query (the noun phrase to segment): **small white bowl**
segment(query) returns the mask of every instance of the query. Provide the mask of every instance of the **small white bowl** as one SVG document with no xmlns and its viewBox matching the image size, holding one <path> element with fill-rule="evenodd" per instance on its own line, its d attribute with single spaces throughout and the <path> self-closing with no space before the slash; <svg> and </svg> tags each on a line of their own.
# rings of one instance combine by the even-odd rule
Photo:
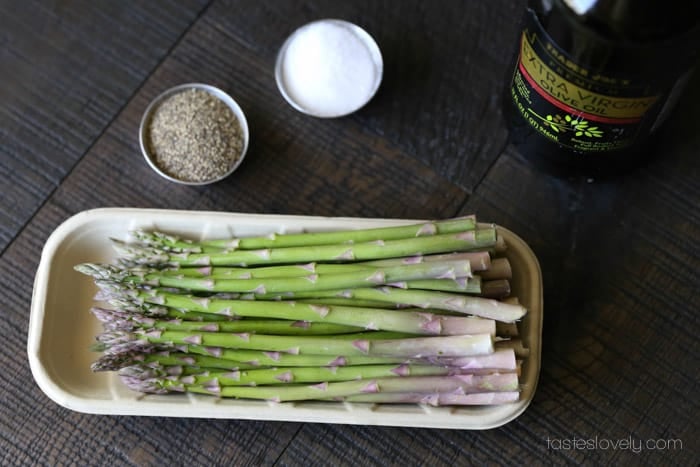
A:
<svg viewBox="0 0 700 467">
<path fill-rule="evenodd" d="M 360 27 L 347 21 L 336 19 L 323 19 L 308 23 L 300 27 L 289 36 L 282 46 L 277 56 L 275 67 L 275 77 L 278 88 L 285 100 L 295 109 L 308 115 L 321 118 L 334 118 L 348 115 L 358 110 L 368 103 L 375 95 L 381 83 L 383 74 L 383 61 L 381 52 L 377 44 L 370 34 Z M 328 100 L 322 104 L 316 105 L 302 102 L 302 100 L 295 97 L 293 87 L 286 79 L 286 63 L 289 50 L 296 45 L 298 40 L 304 40 L 303 34 L 314 32 L 314 28 L 322 28 L 332 26 L 343 30 L 359 41 L 366 48 L 368 64 L 371 68 L 373 74 L 371 83 L 366 93 L 361 96 L 357 96 L 357 101 L 352 105 L 347 105 L 341 110 L 328 109 Z M 309 71 L 321 72 L 317 69 L 294 70 L 306 78 Z M 319 44 L 323 44 L 323 41 L 314 40 L 309 42 L 312 48 Z M 337 95 L 333 97 L 346 98 L 346 95 Z M 309 53 L 306 57 L 314 57 L 313 53 Z M 317 66 L 331 62 L 327 60 Z M 308 78 L 300 80 L 309 83 Z M 350 74 L 357 71 L 348 70 Z"/>
<path fill-rule="evenodd" d="M 198 83 L 187 83 L 170 88 L 159 95 L 152 101 L 146 109 L 140 123 L 139 134 L 139 142 L 142 153 L 150 167 L 163 178 L 176 183 L 188 185 L 206 185 L 220 181 L 227 177 L 237 169 L 242 162 L 247 152 L 249 141 L 249 130 L 246 118 L 242 110 L 235 100 L 228 94 L 220 89 L 210 85 Z M 230 108 L 236 117 L 240 125 L 243 138 L 243 145 L 240 155 L 227 172 L 215 178 L 203 181 L 187 181 L 176 178 L 166 173 L 158 166 L 154 157 L 150 152 L 148 141 L 148 126 L 152 116 L 158 105 L 170 97 L 181 92 L 190 89 L 200 89 L 205 91 L 219 99 Z"/>
</svg>

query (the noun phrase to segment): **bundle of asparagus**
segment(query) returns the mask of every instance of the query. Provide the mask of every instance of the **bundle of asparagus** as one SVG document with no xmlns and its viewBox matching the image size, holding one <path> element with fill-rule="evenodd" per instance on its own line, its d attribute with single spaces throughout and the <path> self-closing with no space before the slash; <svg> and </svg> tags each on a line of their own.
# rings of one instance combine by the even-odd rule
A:
<svg viewBox="0 0 700 467">
<path fill-rule="evenodd" d="M 494 226 L 478 225 L 474 216 L 453 219 L 392 227 L 193 241 L 158 232 L 137 231 L 130 242 L 112 240 L 119 256 L 114 264 L 81 263 L 75 269 L 93 277 L 99 289 L 96 299 L 109 305 L 91 309 L 104 326 L 94 349 L 104 353 L 92 366 L 94 371 L 117 371 L 126 386 L 144 393 L 192 392 L 227 397 L 282 401 L 314 400 L 445 405 L 479 405 L 517 402 L 519 395 L 519 361 L 527 352 L 518 343 L 517 323 L 527 312 L 510 293 L 510 264 L 501 254 L 506 247 Z"/>
</svg>

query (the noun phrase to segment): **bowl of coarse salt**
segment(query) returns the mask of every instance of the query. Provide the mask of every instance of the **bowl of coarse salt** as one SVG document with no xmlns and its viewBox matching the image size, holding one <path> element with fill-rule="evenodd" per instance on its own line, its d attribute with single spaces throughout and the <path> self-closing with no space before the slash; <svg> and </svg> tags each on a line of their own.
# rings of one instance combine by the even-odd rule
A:
<svg viewBox="0 0 700 467">
<path fill-rule="evenodd" d="M 355 112 L 369 102 L 376 92 L 382 80 L 383 62 L 380 50 L 373 38 L 363 29 L 353 23 L 336 19 L 323 19 L 306 24 L 294 31 L 284 43 L 278 54 L 275 67 L 275 77 L 279 90 L 287 102 L 300 112 L 320 118 L 332 118 L 344 116 Z"/>
</svg>

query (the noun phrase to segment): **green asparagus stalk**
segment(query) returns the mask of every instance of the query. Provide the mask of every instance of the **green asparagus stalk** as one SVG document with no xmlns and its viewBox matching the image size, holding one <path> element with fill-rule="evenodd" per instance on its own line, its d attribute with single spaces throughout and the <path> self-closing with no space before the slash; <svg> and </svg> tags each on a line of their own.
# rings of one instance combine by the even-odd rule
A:
<svg viewBox="0 0 700 467">
<path fill-rule="evenodd" d="M 118 353 L 109 353 L 103 355 L 91 365 L 91 369 L 96 372 L 105 371 L 116 371 L 129 366 L 142 365 L 152 366 L 157 369 L 166 366 L 195 367 L 204 367 L 230 371 L 245 370 L 259 368 L 259 364 L 244 362 L 221 358 L 209 355 L 169 350 L 161 350 L 147 349 L 146 353 L 133 351 Z"/>
<path fill-rule="evenodd" d="M 431 365 L 443 368 L 451 368 L 454 373 L 467 374 L 505 373 L 518 371 L 518 361 L 513 349 L 498 349 L 491 353 L 478 355 L 455 357 L 434 356 L 409 358 L 403 357 L 347 356 L 336 356 L 331 360 L 321 355 L 295 355 L 276 352 L 263 352 L 205 347 L 201 346 L 188 346 L 188 352 L 195 354 L 199 353 L 209 356 L 215 355 L 223 360 L 232 360 L 240 369 L 244 369 L 242 365 L 252 365 L 256 367 L 288 367 L 313 366 L 334 368 L 339 367 L 367 365 Z"/>
<path fill-rule="evenodd" d="M 480 294 L 482 291 L 482 282 L 480 276 L 476 276 L 469 278 L 465 277 L 453 279 L 419 279 L 393 282 L 387 285 L 404 289 L 413 289 L 443 291 L 457 293 Z"/>
<path fill-rule="evenodd" d="M 323 290 L 352 287 L 381 285 L 391 282 L 415 279 L 436 278 L 447 278 L 454 279 L 471 276 L 470 263 L 464 260 L 448 262 L 432 262 L 373 269 L 361 269 L 335 274 L 311 274 L 301 277 L 291 277 L 236 279 L 200 278 L 163 275 L 157 272 L 151 272 L 136 275 L 134 270 L 120 268 L 116 266 L 85 263 L 75 266 L 75 270 L 100 280 L 120 282 L 135 285 L 145 285 L 159 287 L 172 287 L 195 291 L 214 292 L 271 293 Z"/>
<path fill-rule="evenodd" d="M 214 267 L 210 266 L 194 267 L 173 267 L 158 270 L 162 275 L 205 278 L 237 278 L 241 279 L 252 278 L 287 277 L 297 277 L 312 274 L 333 274 L 352 270 L 371 269 L 429 262 L 460 261 L 464 260 L 469 261 L 471 271 L 485 272 L 490 268 L 491 260 L 489 253 L 484 251 L 431 255 L 422 255 L 381 260 L 350 263 L 314 263 L 270 266 L 252 267 Z M 141 276 L 150 270 L 142 269 Z"/>
<path fill-rule="evenodd" d="M 171 392 L 187 392 L 214 395 L 225 398 L 246 398 L 279 402 L 324 399 L 376 393 L 401 393 L 410 392 L 433 393 L 451 393 L 466 394 L 483 392 L 514 391 L 518 389 L 517 374 L 491 374 L 487 375 L 419 376 L 392 377 L 350 381 L 323 383 L 311 385 L 287 384 L 264 386 L 222 386 L 215 382 L 205 385 L 188 384 L 163 378 L 146 380 L 122 375 L 122 380 L 132 389 L 140 392 L 161 394 Z"/>
<path fill-rule="evenodd" d="M 141 315 L 145 317 L 150 317 L 158 319 L 184 320 L 194 322 L 216 322 L 235 321 L 241 318 L 234 316 L 229 316 L 222 314 L 206 313 L 173 308 L 148 303 L 138 302 L 127 297 L 118 296 L 113 291 L 108 294 L 102 294 L 100 302 L 108 302 L 119 311 L 133 315 Z"/>
<path fill-rule="evenodd" d="M 229 252 L 195 253 L 174 253 L 151 247 L 146 247 L 113 240 L 113 245 L 124 262 L 143 265 L 200 266 L 244 266 L 280 264 L 290 263 L 359 261 L 432 254 L 474 250 L 492 247 L 498 242 L 495 226 L 481 229 L 462 232 L 393 240 L 381 240 L 350 244 L 334 244 L 315 246 L 302 246 L 253 250 L 236 250 Z"/>
<path fill-rule="evenodd" d="M 233 349 L 187 344 L 189 345 L 177 345 L 144 347 L 118 352 L 105 353 L 96 361 L 92 365 L 93 371 L 115 371 L 125 367 L 143 363 L 157 365 L 172 365 L 208 367 L 233 371 L 239 369 L 246 369 L 272 367 L 297 367 L 302 366 L 333 367 L 379 364 L 408 364 L 412 361 L 403 357 L 381 357 L 361 355 L 346 356 L 338 355 L 311 355 L 291 354 L 279 352 Z M 415 363 L 435 363 L 424 360 Z"/>
<path fill-rule="evenodd" d="M 424 279 L 395 282 L 387 285 L 404 289 L 414 289 L 438 291 L 457 293 L 463 293 L 496 299 L 502 299 L 508 297 L 511 292 L 510 283 L 507 279 L 489 280 L 485 281 L 479 276 L 475 276 L 470 278 L 444 279 Z"/>
<path fill-rule="evenodd" d="M 520 397 L 520 391 L 504 391 L 502 392 L 486 392 L 466 394 L 450 393 L 422 393 L 418 392 L 396 393 L 378 393 L 349 396 L 332 399 L 336 401 L 341 401 L 363 403 L 386 404 L 391 403 L 402 404 L 413 403 L 435 406 L 465 406 L 498 405 L 517 402 Z"/>
<path fill-rule="evenodd" d="M 519 371 L 519 364 L 512 349 L 503 349 L 487 355 L 467 357 L 444 357 L 408 359 L 404 362 L 387 364 L 374 362 L 370 364 L 358 365 L 344 365 L 340 370 L 338 365 L 297 366 L 290 368 L 275 366 L 259 367 L 241 362 L 236 362 L 236 367 L 231 371 L 232 362 L 218 363 L 212 367 L 205 367 L 186 364 L 192 361 L 185 358 L 179 359 L 176 364 L 163 364 L 157 361 L 143 362 L 134 361 L 129 365 L 122 365 L 119 369 L 127 366 L 131 367 L 132 377 L 138 374 L 149 377 L 193 375 L 211 378 L 219 378 L 235 372 L 236 381 L 229 384 L 235 385 L 248 384 L 276 384 L 282 382 L 309 382 L 338 381 L 363 378 L 394 376 L 415 376 L 471 374 L 510 373 Z M 207 381 L 199 378 L 195 383 L 200 384 Z M 246 371 L 244 376 L 239 373 L 245 370 L 262 370 L 260 371 Z M 315 360 L 318 356 L 314 355 L 310 360 Z M 222 385 L 229 385 L 222 380 Z M 202 357 L 210 359 L 215 357 Z M 298 368 L 302 369 L 297 373 Z"/>
<path fill-rule="evenodd" d="M 427 255 L 419 255 L 385 259 L 365 261 L 356 264 L 362 265 L 383 267 L 384 266 L 392 266 L 400 264 L 412 264 L 422 262 L 436 262 L 460 260 L 469 260 L 472 272 L 480 271 L 479 272 L 491 269 L 491 257 L 488 251 L 469 251 L 465 252 Z"/>
<path fill-rule="evenodd" d="M 394 310 L 354 307 L 331 306 L 301 303 L 290 301 L 262 301 L 211 299 L 179 294 L 131 290 L 122 292 L 131 295 L 121 297 L 119 304 L 132 299 L 136 306 L 140 303 L 149 303 L 184 310 L 250 318 L 265 318 L 284 319 L 296 321 L 321 322 L 355 326 L 370 330 L 380 330 L 432 335 L 448 335 L 478 333 L 495 333 L 495 325 L 491 324 L 490 319 L 485 321 L 467 317 L 456 317 L 439 315 L 425 311 Z"/>
<path fill-rule="evenodd" d="M 331 274 L 346 273 L 351 271 L 376 270 L 380 267 L 361 263 L 316 263 L 312 262 L 304 264 L 282 265 L 254 267 L 213 267 L 209 266 L 197 267 L 178 267 L 159 270 L 159 275 L 164 276 L 222 279 L 237 279 L 301 277 L 317 274 Z M 143 269 L 142 274 L 154 272 L 149 269 Z M 399 263 L 390 266 L 399 266 Z"/>
<path fill-rule="evenodd" d="M 511 349 L 505 348 L 496 350 L 492 353 L 487 355 L 473 356 L 447 357 L 427 358 L 427 362 L 437 365 L 451 367 L 456 367 L 465 370 L 484 370 L 504 372 L 513 372 L 517 370 L 517 362 L 515 352 Z"/>
<path fill-rule="evenodd" d="M 341 290 L 318 291 L 313 295 L 301 292 L 281 297 L 299 299 L 331 297 L 338 297 L 380 301 L 396 304 L 415 306 L 420 308 L 450 311 L 472 315 L 504 322 L 514 322 L 520 320 L 528 311 L 520 305 L 502 302 L 498 300 L 453 293 L 425 290 L 406 290 L 394 287 L 378 287 L 376 288 L 360 288 Z M 268 294 L 258 297 L 262 299 L 276 299 L 275 294 Z"/>
<path fill-rule="evenodd" d="M 302 277 L 314 274 L 332 274 L 345 273 L 350 271 L 375 270 L 382 268 L 439 261 L 444 262 L 469 261 L 471 271 L 486 273 L 490 262 L 490 255 L 486 252 L 469 252 L 440 255 L 432 255 L 396 258 L 374 261 L 347 263 L 315 263 L 254 267 L 214 267 L 210 266 L 196 267 L 174 267 L 156 270 L 136 268 L 132 270 L 133 275 L 144 276 L 155 271 L 161 276 L 166 276 L 220 279 L 242 279 L 263 278 Z"/>
<path fill-rule="evenodd" d="M 214 379 L 220 373 L 229 374 L 237 372 L 248 372 L 252 370 L 264 370 L 263 374 L 267 372 L 278 374 L 282 369 L 292 373 L 297 368 L 311 368 L 315 370 L 309 370 L 310 374 L 320 368 L 325 372 L 329 371 L 336 372 L 333 367 L 272 367 L 240 368 L 230 371 L 226 371 L 220 368 L 182 365 L 163 366 L 159 365 L 137 364 L 134 368 L 134 376 L 140 375 L 145 379 L 164 376 L 175 377 L 196 376 L 202 378 L 201 383 L 208 379 Z M 461 368 L 457 366 L 452 367 L 435 365 L 424 361 L 416 361 L 399 364 L 388 365 L 389 368 L 396 368 L 400 366 L 413 366 L 420 369 L 412 375 L 425 376 L 439 376 L 468 374 L 483 375 L 509 372 L 496 369 Z M 387 364 L 370 363 L 367 367 L 375 372 L 376 368 Z M 343 366 L 343 373 L 349 375 L 353 373 L 349 370 L 358 365 L 352 366 Z M 522 360 L 518 360 L 518 367 L 514 372 L 520 377 Z M 353 378 L 345 378 L 333 377 L 327 382 L 348 380 Z M 385 374 L 380 377 L 401 376 L 394 374 Z M 254 381 L 249 381 L 249 385 L 255 385 Z M 267 384 L 281 384 L 281 380 L 277 382 Z M 225 385 L 242 385 L 240 384 L 221 384 Z M 308 383 L 313 381 L 309 379 Z M 128 372 L 132 370 L 124 370 Z M 293 382 L 301 382 L 297 380 Z"/>
<path fill-rule="evenodd" d="M 188 374 L 183 374 L 183 367 L 160 368 L 144 365 L 136 365 L 123 368 L 118 373 L 123 376 L 129 376 L 143 379 L 160 378 L 171 376 L 181 376 L 176 379 L 170 379 L 185 384 L 205 385 L 215 382 L 222 386 L 254 386 L 295 383 L 311 383 L 334 382 L 378 378 L 416 376 L 450 376 L 458 374 L 464 374 L 461 369 L 432 365 L 401 364 L 397 365 L 368 365 L 337 367 L 307 367 L 273 368 L 226 371 L 211 371 Z"/>
<path fill-rule="evenodd" d="M 371 355 L 323 355 L 293 354 L 281 352 L 238 349 L 232 349 L 191 344 L 183 346 L 178 346 L 180 350 L 190 354 L 208 356 L 237 363 L 249 364 L 258 367 L 293 367 L 306 366 L 333 367 L 378 364 L 394 364 L 411 363 L 413 359 L 397 356 L 384 356 L 380 357 Z"/>
<path fill-rule="evenodd" d="M 427 357 L 423 358 L 383 357 L 360 355 L 347 356 L 337 355 L 308 355 L 249 350 L 229 349 L 190 344 L 186 345 L 170 346 L 168 350 L 159 349 L 155 346 L 138 351 L 129 351 L 118 353 L 108 353 L 101 356 L 92 366 L 93 371 L 115 371 L 128 366 L 147 365 L 157 368 L 165 366 L 198 367 L 205 367 L 230 371 L 261 368 L 298 367 L 323 367 L 332 369 L 338 367 L 372 365 L 398 365 L 417 364 L 456 368 L 463 372 L 513 372 L 517 370 L 516 356 L 512 349 L 499 349 L 489 354 L 465 357 Z"/>
<path fill-rule="evenodd" d="M 476 229 L 476 220 L 473 215 L 454 219 L 388 227 L 324 232 L 311 232 L 284 234 L 273 233 L 265 236 L 206 240 L 195 242 L 159 232 L 150 233 L 138 230 L 132 233 L 137 240 L 143 243 L 176 252 L 194 252 L 199 253 L 214 250 L 227 250 L 238 249 L 242 250 L 319 245 L 341 244 L 369 242 L 379 240 L 393 240 L 441 234 L 455 233 Z"/>
<path fill-rule="evenodd" d="M 302 303 L 331 306 L 341 306 L 386 309 L 405 309 L 409 307 L 402 307 L 392 303 L 369 300 L 363 300 L 351 298 L 337 297 L 322 297 L 318 298 L 304 299 L 294 300 L 298 303 Z M 254 295 L 252 296 L 247 296 L 241 297 L 247 299 L 255 299 Z"/>
<path fill-rule="evenodd" d="M 184 321 L 180 319 L 160 319 L 123 311 L 98 307 L 93 307 L 91 311 L 103 325 L 106 330 L 112 330 L 133 331 L 139 329 L 153 329 L 188 332 L 193 331 L 237 333 L 264 333 L 276 335 L 337 335 L 364 331 L 360 327 L 341 325 L 330 323 L 314 323 L 306 321 L 277 320 L 273 319 L 261 319 L 257 320 L 249 319 L 216 322 L 192 321 Z M 488 329 L 485 325 L 484 329 Z"/>
<path fill-rule="evenodd" d="M 241 333 L 237 334 L 229 333 L 204 332 L 190 333 L 177 331 L 139 330 L 134 332 L 108 331 L 97 336 L 98 344 L 95 349 L 107 352 L 120 353 L 160 344 L 172 345 L 189 344 L 236 349 L 257 350 L 297 354 L 334 355 L 358 355 L 421 358 L 436 356 L 448 357 L 482 355 L 492 353 L 494 349 L 493 337 L 488 334 L 405 338 L 383 333 L 377 338 L 370 333 L 359 333 L 354 339 L 323 336 L 284 336 Z"/>
</svg>

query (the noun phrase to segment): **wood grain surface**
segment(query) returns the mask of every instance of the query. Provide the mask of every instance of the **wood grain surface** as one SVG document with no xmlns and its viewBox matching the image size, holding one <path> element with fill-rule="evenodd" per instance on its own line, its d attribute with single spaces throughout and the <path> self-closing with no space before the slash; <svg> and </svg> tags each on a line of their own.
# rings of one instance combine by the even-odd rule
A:
<svg viewBox="0 0 700 467">
<path fill-rule="evenodd" d="M 569 465 L 696 465 L 700 459 L 698 404 L 700 224 L 700 76 L 694 76 L 679 107 L 660 135 L 658 157 L 646 168 L 608 182 L 554 178 L 535 170 L 509 145 L 500 107 L 504 78 L 507 74 L 524 1 L 308 1 L 96 2 L 32 0 L 25 2 L 0 1 L 0 205 L 0 333 L 4 338 L 0 358 L 0 464 L 5 465 Z M 33 280 L 45 240 L 63 220 L 86 209 L 111 206 L 144 207 L 280 214 L 406 218 L 441 218 L 472 213 L 513 230 L 532 246 L 543 268 L 545 313 L 542 368 L 534 401 L 522 416 L 502 427 L 484 432 L 323 424 L 87 415 L 67 410 L 47 398 L 34 382 L 27 361 L 27 335 Z M 159 178 L 147 165 L 139 151 L 137 129 L 149 100 L 172 85 L 195 81 L 216 85 L 231 93 L 247 114 L 252 137 L 247 159 L 228 180 L 206 187 L 180 186 Z M 272 72 L 278 48 L 295 28 L 324 16 L 342 18 L 359 24 L 375 37 L 384 55 L 385 73 L 380 91 L 365 108 L 343 119 L 319 120 L 295 112 L 278 93 Z M 564 449 L 563 441 L 597 440 L 597 449 Z M 609 445 L 625 438 L 647 445 L 639 452 Z"/>
<path fill-rule="evenodd" d="M 20 2 L 0 1 L 0 66 L 2 73 L 0 120 L 0 180 L 5 188 L 0 193 L 0 252 L 11 241 L 101 134 L 152 71 L 167 55 L 182 33 L 197 17 L 205 5 L 204 1 L 170 2 L 112 2 L 27 0 Z"/>
</svg>

